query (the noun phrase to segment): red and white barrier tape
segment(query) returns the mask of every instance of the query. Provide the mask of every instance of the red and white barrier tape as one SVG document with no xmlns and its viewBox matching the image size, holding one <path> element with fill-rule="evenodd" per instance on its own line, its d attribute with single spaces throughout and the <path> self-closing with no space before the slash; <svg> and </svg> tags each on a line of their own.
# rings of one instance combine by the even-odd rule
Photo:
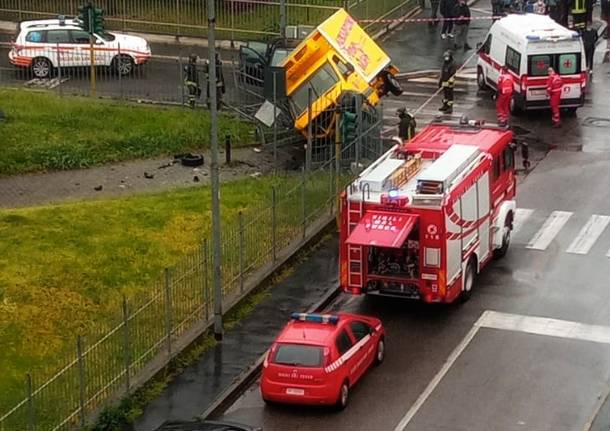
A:
<svg viewBox="0 0 610 431">
<path fill-rule="evenodd" d="M 455 21 L 461 21 L 459 22 L 478 20 L 490 20 L 503 18 L 503 16 L 476 16 L 478 17 L 462 18 L 464 17 L 448 18 L 441 17 L 437 18 L 426 18 L 386 19 L 378 19 L 380 20 L 368 19 L 358 20 L 358 23 L 374 23 L 389 24 L 399 22 L 397 23 L 418 22 L 432 22 Z"/>
</svg>

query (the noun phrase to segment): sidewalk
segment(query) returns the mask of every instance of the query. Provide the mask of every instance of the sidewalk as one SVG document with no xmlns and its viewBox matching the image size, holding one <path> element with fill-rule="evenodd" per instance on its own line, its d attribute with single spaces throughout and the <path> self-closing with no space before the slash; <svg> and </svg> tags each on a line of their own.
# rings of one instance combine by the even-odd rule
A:
<svg viewBox="0 0 610 431">
<path fill-rule="evenodd" d="M 84 169 L 0 177 L 0 208 L 11 208 L 47 204 L 70 200 L 93 199 L 102 197 L 107 198 L 178 188 L 206 185 L 210 183 L 209 152 L 204 152 L 204 166 L 196 168 L 183 167 L 179 162 L 174 162 L 171 156 L 125 162 Z M 225 159 L 224 151 L 220 151 L 220 173 L 221 183 L 249 176 L 256 176 L 273 170 L 273 154 L 270 148 L 266 148 L 260 153 L 254 152 L 253 147 L 232 149 L 232 163 L 229 167 L 224 163 Z M 294 169 L 298 167 L 288 148 L 278 148 L 278 170 Z"/>
<path fill-rule="evenodd" d="M 307 310 L 337 286 L 337 254 L 338 242 L 336 236 L 322 241 L 318 249 L 297 266 L 293 274 L 271 288 L 269 296 L 256 306 L 254 310 L 233 329 L 225 333 L 222 342 L 203 354 L 197 363 L 191 366 L 168 386 L 161 395 L 148 406 L 133 426 L 132 431 L 153 431 L 166 420 L 175 419 L 190 419 L 203 413 L 225 389 L 235 382 L 244 371 L 251 367 L 269 347 L 272 341 L 287 321 L 291 312 Z"/>
</svg>

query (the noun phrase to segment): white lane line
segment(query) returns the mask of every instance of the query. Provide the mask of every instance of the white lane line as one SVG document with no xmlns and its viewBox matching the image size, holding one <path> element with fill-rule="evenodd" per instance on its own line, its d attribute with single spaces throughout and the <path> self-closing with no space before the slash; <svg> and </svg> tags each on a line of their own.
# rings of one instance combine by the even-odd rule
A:
<svg viewBox="0 0 610 431">
<path fill-rule="evenodd" d="M 531 334 L 586 341 L 605 344 L 610 344 L 610 327 L 606 326 L 586 324 L 572 321 L 563 320 L 541 317 L 512 314 L 493 311 L 486 311 L 481 319 L 479 324 L 481 327 L 520 332 Z"/>
<path fill-rule="evenodd" d="M 532 215 L 534 211 L 533 209 L 517 208 L 515 214 L 515 216 L 513 220 L 513 233 L 514 233 L 520 230 L 526 220 Z"/>
<path fill-rule="evenodd" d="M 480 328 L 479 322 L 483 319 L 487 312 L 484 312 L 483 314 L 449 356 L 439 371 L 430 382 L 395 428 L 394 431 L 404 431 L 404 430 L 433 391 L 447 373 L 451 367 L 475 336 Z"/>
<path fill-rule="evenodd" d="M 610 216 L 596 215 L 592 215 L 588 222 L 581 230 L 578 235 L 570 245 L 566 251 L 569 253 L 580 254 L 587 254 L 598 238 L 604 231 L 607 226 L 610 222 Z"/>
<path fill-rule="evenodd" d="M 572 212 L 558 211 L 553 211 L 543 225 L 526 246 L 526 248 L 540 250 L 545 250 L 566 223 L 573 213 Z"/>
<path fill-rule="evenodd" d="M 587 341 L 604 344 L 610 344 L 610 326 L 592 325 L 571 321 L 533 316 L 520 315 L 487 310 L 480 317 L 455 349 L 451 353 L 441 368 L 395 428 L 394 431 L 404 431 L 421 407 L 426 401 L 455 362 L 476 335 L 480 328 L 485 328 L 510 331 L 568 339 Z"/>
</svg>

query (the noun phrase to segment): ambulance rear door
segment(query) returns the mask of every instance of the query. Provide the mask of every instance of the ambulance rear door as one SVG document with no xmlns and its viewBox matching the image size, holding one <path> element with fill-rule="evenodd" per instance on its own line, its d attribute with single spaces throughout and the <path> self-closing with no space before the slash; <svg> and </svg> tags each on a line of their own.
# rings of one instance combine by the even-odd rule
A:
<svg viewBox="0 0 610 431">
<path fill-rule="evenodd" d="M 562 105 L 568 103 L 572 105 L 578 105 L 584 90 L 585 81 L 584 72 L 586 71 L 584 51 L 580 40 L 567 40 L 554 42 L 537 42 L 528 44 L 527 67 L 527 102 L 544 101 L 548 100 L 546 89 L 546 80 L 548 76 L 548 68 L 553 67 L 556 72 L 561 75 L 563 80 Z"/>
</svg>

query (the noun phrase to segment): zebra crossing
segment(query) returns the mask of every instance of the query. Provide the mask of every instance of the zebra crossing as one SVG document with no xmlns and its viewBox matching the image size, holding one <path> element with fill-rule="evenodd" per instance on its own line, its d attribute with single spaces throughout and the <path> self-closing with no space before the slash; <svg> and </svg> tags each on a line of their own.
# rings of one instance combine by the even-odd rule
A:
<svg viewBox="0 0 610 431">
<path fill-rule="evenodd" d="M 513 238 L 525 240 L 525 248 L 530 250 L 543 251 L 547 250 L 551 244 L 569 242 L 569 244 L 563 251 L 570 254 L 581 255 L 587 255 L 608 230 L 608 235 L 599 243 L 608 248 L 604 255 L 610 258 L 610 229 L 607 229 L 610 224 L 610 216 L 594 214 L 589 216 L 585 222 L 572 212 L 556 210 L 546 214 L 540 214 L 540 211 L 524 208 L 517 208 L 513 223 Z M 529 233 L 529 239 L 525 238 L 525 225 L 536 227 L 535 231 Z M 577 223 L 581 224 L 575 237 L 570 237 L 573 233 L 573 228 Z M 566 229 L 570 220 L 574 220 L 570 229 Z M 545 220 L 540 224 L 541 219 Z"/>
<path fill-rule="evenodd" d="M 454 90 L 455 96 L 453 115 L 445 115 L 437 110 L 441 103 L 442 94 L 437 94 L 433 99 L 429 101 L 438 89 L 438 78 L 426 76 L 407 80 L 403 85 L 403 95 L 396 97 L 388 97 L 383 100 L 383 122 L 382 135 L 385 139 L 397 135 L 397 126 L 399 121 L 396 115 L 396 110 L 405 107 L 411 112 L 417 111 L 416 120 L 419 128 L 433 121 L 444 120 L 457 120 L 476 106 L 482 99 L 477 95 L 476 74 L 466 73 L 458 77 L 458 84 Z M 428 101 L 423 110 L 419 108 Z"/>
</svg>

